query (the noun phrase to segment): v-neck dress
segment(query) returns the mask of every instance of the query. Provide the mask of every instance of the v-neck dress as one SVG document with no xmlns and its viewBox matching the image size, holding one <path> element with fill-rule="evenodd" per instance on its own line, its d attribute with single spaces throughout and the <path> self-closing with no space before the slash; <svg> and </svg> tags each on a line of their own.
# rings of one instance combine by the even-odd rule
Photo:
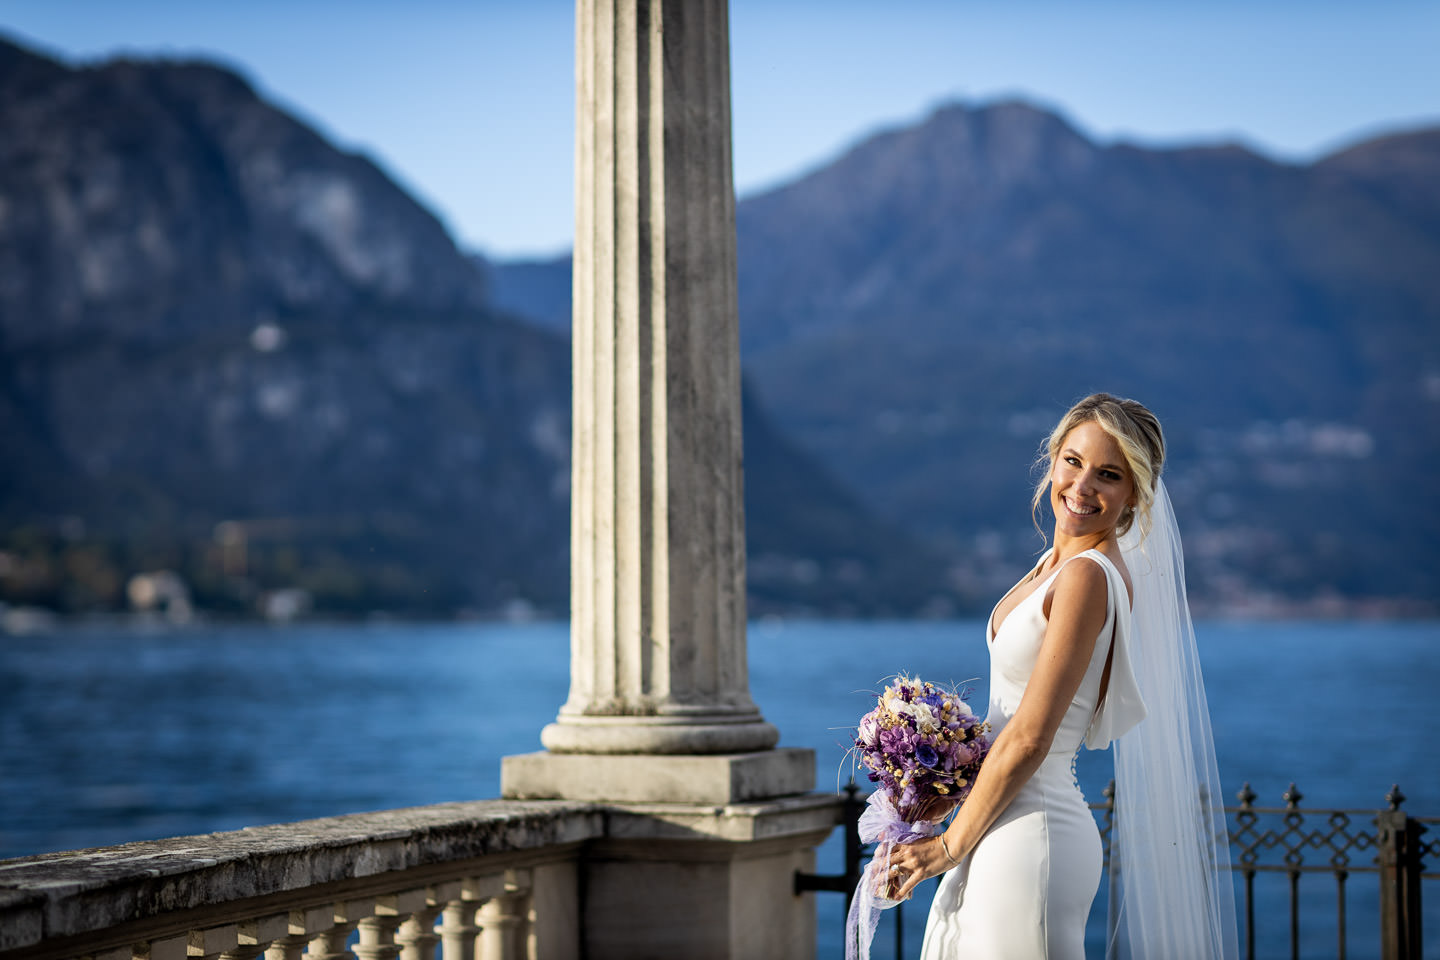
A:
<svg viewBox="0 0 1440 960">
<path fill-rule="evenodd" d="M 1085 558 L 1100 565 L 1107 575 L 1107 613 L 1085 675 L 1064 716 L 1045 760 L 960 866 L 943 875 L 929 914 L 921 960 L 1084 960 L 1084 928 L 1101 876 L 1102 852 L 1098 828 L 1075 779 L 1074 761 L 1082 742 L 1101 749 L 1110 742 L 1104 732 L 1115 728 L 1115 718 L 1107 716 L 1111 696 L 1132 714 L 1120 723 L 1128 729 L 1145 710 L 1129 693 L 1134 681 L 1129 669 L 1130 608 L 1127 590 L 1118 569 L 1102 552 L 1090 549 L 1065 561 L 1011 610 L 992 639 L 994 610 L 986 628 L 991 670 L 988 718 L 994 738 L 1016 713 L 1036 664 L 1047 626 L 1043 602 L 1050 585 L 1064 565 Z M 1113 639 L 1116 651 L 1106 709 L 1097 714 L 1102 677 Z M 1116 673 L 1123 673 L 1120 692 L 1116 690 Z"/>
</svg>

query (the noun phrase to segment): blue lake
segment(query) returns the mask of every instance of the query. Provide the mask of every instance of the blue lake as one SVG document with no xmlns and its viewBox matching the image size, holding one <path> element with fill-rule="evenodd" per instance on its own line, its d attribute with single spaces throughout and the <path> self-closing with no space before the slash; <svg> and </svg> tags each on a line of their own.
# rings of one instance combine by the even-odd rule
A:
<svg viewBox="0 0 1440 960">
<path fill-rule="evenodd" d="M 74 626 L 40 636 L 0 637 L 0 857 L 339 814 L 498 795 L 500 756 L 539 748 L 538 730 L 553 718 L 568 689 L 567 625 L 410 624 L 154 629 Z M 1223 782 L 1232 796 L 1248 780 L 1264 805 L 1277 806 L 1292 779 L 1304 794 L 1303 807 L 1381 808 L 1391 783 L 1399 782 L 1412 815 L 1440 816 L 1440 697 L 1440 623 L 1202 623 L 1198 630 Z M 972 685 L 977 710 L 986 702 L 983 625 L 978 622 L 782 622 L 751 625 L 751 689 L 765 716 L 781 729 L 783 744 L 817 749 L 819 790 L 849 779 L 848 733 L 885 677 L 899 671 Z M 1305 955 L 1333 955 L 1334 885 L 1327 877 L 1305 887 L 1315 905 Z M 1374 957 L 1373 876 L 1354 876 L 1350 957 Z M 1261 902 L 1262 956 L 1286 956 L 1283 877 L 1261 878 L 1273 890 Z M 838 955 L 841 897 L 820 895 L 822 956 Z M 1109 754 L 1081 753 L 1080 779 L 1088 797 L 1097 798 L 1109 775 Z M 1440 884 L 1426 888 L 1427 947 L 1440 950 Z M 906 911 L 907 954 L 917 953 L 929 888 Z M 821 871 L 840 872 L 840 846 L 833 842 L 821 850 Z M 890 930 L 883 927 L 874 957 L 888 958 Z"/>
</svg>

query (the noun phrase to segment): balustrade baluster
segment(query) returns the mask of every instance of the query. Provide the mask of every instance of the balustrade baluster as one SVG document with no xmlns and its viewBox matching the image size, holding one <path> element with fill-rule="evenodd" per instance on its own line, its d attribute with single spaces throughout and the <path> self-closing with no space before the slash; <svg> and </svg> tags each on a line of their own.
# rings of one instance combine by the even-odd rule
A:
<svg viewBox="0 0 1440 960">
<path fill-rule="evenodd" d="M 288 913 L 285 933 L 272 941 L 266 952 L 266 960 L 300 960 L 305 947 L 321 932 L 333 925 L 333 909 L 329 907 L 318 907 L 301 910 L 293 910 Z"/>
<path fill-rule="evenodd" d="M 362 920 L 370 916 L 374 909 L 374 900 L 350 900 L 336 903 L 333 908 L 332 925 L 311 940 L 306 955 L 309 960 L 356 960 L 348 947 L 349 936 L 356 930 Z"/>
<path fill-rule="evenodd" d="M 487 901 L 477 915 L 481 930 L 479 938 L 479 960 L 521 960 L 529 955 L 531 872 L 527 870 L 512 870 L 506 872 L 503 892 Z"/>
<path fill-rule="evenodd" d="M 401 946 L 400 960 L 435 960 L 435 947 L 442 939 L 435 929 L 436 922 L 443 909 L 443 903 L 428 902 L 426 906 L 415 911 L 401 926 L 397 939 Z"/>
<path fill-rule="evenodd" d="M 519 959 L 534 960 L 536 953 L 536 940 L 534 922 L 534 873 L 531 868 L 506 870 L 506 885 L 507 895 L 516 898 L 512 903 L 513 911 L 518 919 L 513 931 L 514 957 Z"/>
<path fill-rule="evenodd" d="M 301 960 L 305 948 L 314 937 L 310 934 L 292 934 L 275 939 L 266 951 L 266 960 Z"/>
<path fill-rule="evenodd" d="M 336 922 L 329 928 L 310 940 L 305 956 L 307 960 L 355 960 L 348 948 L 349 935 L 358 927 L 358 920 L 353 922 Z"/>
<path fill-rule="evenodd" d="M 475 948 L 479 927 L 473 923 L 480 904 L 458 899 L 447 902 L 443 909 L 441 925 L 439 929 L 442 943 L 442 960 L 475 960 Z"/>
<path fill-rule="evenodd" d="M 528 933 L 526 921 L 528 914 L 528 894 L 507 894 L 489 900 L 481 907 L 477 917 L 480 928 L 478 960 L 519 960 L 527 954 Z"/>
<path fill-rule="evenodd" d="M 428 909 L 428 890 L 421 888 L 377 898 L 373 916 L 362 920 L 360 925 L 361 939 L 354 952 L 362 960 L 399 960 L 403 946 L 396 940 L 396 931 L 417 912 Z"/>
<path fill-rule="evenodd" d="M 359 940 L 353 948 L 353 952 L 359 960 L 398 960 L 401 950 L 400 945 L 395 942 L 395 933 L 403 921 L 402 917 L 390 915 L 377 915 L 362 919 L 359 923 Z"/>
</svg>

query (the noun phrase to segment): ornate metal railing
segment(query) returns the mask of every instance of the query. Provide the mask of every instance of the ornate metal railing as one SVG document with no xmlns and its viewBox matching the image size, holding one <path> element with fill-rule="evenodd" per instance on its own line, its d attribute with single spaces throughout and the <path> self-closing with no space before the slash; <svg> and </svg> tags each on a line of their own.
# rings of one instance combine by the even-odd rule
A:
<svg viewBox="0 0 1440 960">
<path fill-rule="evenodd" d="M 1255 807 L 1257 797 L 1247 782 L 1237 795 L 1240 805 L 1226 807 L 1232 855 L 1231 870 L 1240 875 L 1243 894 L 1238 905 L 1243 955 L 1249 960 L 1257 958 L 1257 877 L 1262 874 L 1281 874 L 1289 885 L 1285 894 L 1289 957 L 1299 960 L 1302 937 L 1302 876 L 1332 876 L 1335 886 L 1336 957 L 1346 960 L 1351 936 L 1349 900 L 1352 875 L 1375 875 L 1378 886 L 1378 938 L 1381 960 L 1419 960 L 1422 956 L 1422 881 L 1440 879 L 1440 872 L 1425 867 L 1440 857 L 1440 830 L 1433 830 L 1440 818 L 1414 818 L 1400 808 L 1405 799 L 1397 784 L 1386 796 L 1387 809 L 1301 809 L 1302 795 L 1293 783 L 1283 795 L 1283 807 Z M 860 845 L 856 825 L 864 800 L 853 782 L 845 789 L 846 873 L 829 876 L 796 875 L 796 890 L 844 891 L 847 905 L 870 849 Z M 1090 805 L 1098 816 L 1107 868 L 1114 811 L 1114 781 L 1103 792 L 1104 800 Z M 894 910 L 895 957 L 904 956 L 903 907 Z"/>
<path fill-rule="evenodd" d="M 1422 957 L 1422 880 L 1440 878 L 1440 873 L 1424 871 L 1424 859 L 1440 853 L 1438 842 L 1421 839 L 1440 818 L 1414 818 L 1400 808 L 1405 798 L 1396 784 L 1386 796 L 1388 809 L 1301 809 L 1302 795 L 1293 782 L 1282 796 L 1284 807 L 1256 807 L 1257 796 L 1246 782 L 1239 793 L 1240 806 L 1225 808 L 1230 822 L 1232 869 L 1243 877 L 1243 950 L 1248 960 L 1256 957 L 1256 877 L 1265 873 L 1284 875 L 1288 882 L 1287 911 L 1290 957 L 1299 959 L 1301 936 L 1301 876 L 1332 877 L 1335 885 L 1336 956 L 1345 960 L 1348 949 L 1350 876 L 1357 874 L 1374 874 L 1378 879 L 1379 935 L 1382 960 Z"/>
</svg>

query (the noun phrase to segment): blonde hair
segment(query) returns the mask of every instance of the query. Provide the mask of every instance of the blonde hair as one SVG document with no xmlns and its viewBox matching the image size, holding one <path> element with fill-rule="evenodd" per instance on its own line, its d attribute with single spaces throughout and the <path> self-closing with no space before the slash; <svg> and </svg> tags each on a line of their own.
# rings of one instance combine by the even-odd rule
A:
<svg viewBox="0 0 1440 960">
<path fill-rule="evenodd" d="M 1116 529 L 1117 536 L 1128 532 L 1138 516 L 1142 537 L 1149 532 L 1151 510 L 1165 455 L 1165 442 L 1160 423 L 1153 413 L 1137 401 L 1121 398 L 1105 393 L 1097 393 L 1086 397 L 1070 408 L 1052 431 L 1037 462 L 1037 468 L 1044 468 L 1032 498 L 1032 520 L 1044 536 L 1039 521 L 1039 510 L 1050 482 L 1051 468 L 1065 438 L 1073 429 L 1087 422 L 1094 422 L 1117 442 L 1132 474 L 1137 504 L 1122 513 Z"/>
</svg>

